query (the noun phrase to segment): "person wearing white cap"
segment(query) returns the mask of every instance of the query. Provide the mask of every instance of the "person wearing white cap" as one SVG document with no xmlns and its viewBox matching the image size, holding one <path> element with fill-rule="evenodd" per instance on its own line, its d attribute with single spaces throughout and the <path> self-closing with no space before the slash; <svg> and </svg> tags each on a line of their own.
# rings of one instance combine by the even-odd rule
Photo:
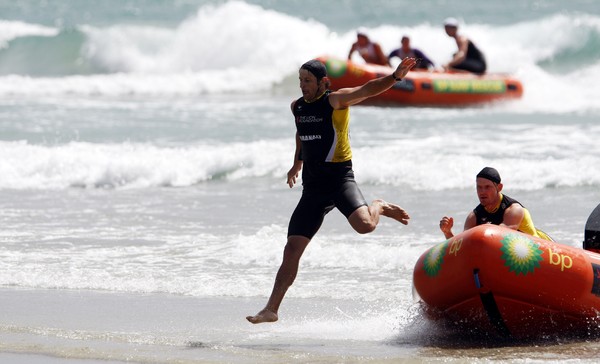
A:
<svg viewBox="0 0 600 364">
<path fill-rule="evenodd" d="M 484 55 L 475 45 L 473 42 L 466 37 L 458 34 L 458 29 L 459 23 L 457 19 L 450 17 L 445 20 L 444 23 L 445 30 L 447 35 L 455 39 L 458 49 L 451 61 L 443 66 L 445 70 L 457 70 L 466 71 L 478 74 L 484 74 L 487 67 Z"/>
<path fill-rule="evenodd" d="M 377 43 L 370 40 L 365 29 L 361 27 L 357 31 L 357 40 L 352 46 L 349 52 L 348 56 L 348 60 L 351 60 L 352 54 L 356 51 L 359 53 L 366 63 L 376 64 L 381 65 L 389 65 L 388 60 L 382 50 L 381 46 Z"/>
<path fill-rule="evenodd" d="M 457 19 L 452 17 L 445 18 L 444 25 L 447 26 L 458 28 L 458 26 L 459 24 Z"/>
</svg>

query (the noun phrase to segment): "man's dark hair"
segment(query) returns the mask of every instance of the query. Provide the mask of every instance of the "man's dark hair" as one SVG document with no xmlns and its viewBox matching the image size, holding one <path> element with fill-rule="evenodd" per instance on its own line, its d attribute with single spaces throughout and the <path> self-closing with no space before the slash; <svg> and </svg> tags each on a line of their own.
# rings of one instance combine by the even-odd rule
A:
<svg viewBox="0 0 600 364">
<path fill-rule="evenodd" d="M 304 69 L 308 71 L 314 75 L 316 78 L 319 82 L 322 78 L 327 76 L 327 71 L 325 66 L 321 61 L 314 59 L 303 64 L 300 69 Z"/>
<path fill-rule="evenodd" d="M 477 175 L 478 178 L 484 178 L 489 180 L 497 184 L 501 183 L 501 178 L 497 170 L 491 167 L 484 167 Z"/>
</svg>

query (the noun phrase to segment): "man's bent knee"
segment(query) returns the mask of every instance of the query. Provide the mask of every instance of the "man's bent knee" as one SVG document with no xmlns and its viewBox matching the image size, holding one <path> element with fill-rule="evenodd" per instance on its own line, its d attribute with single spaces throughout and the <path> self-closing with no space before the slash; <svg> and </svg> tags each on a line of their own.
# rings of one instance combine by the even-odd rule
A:
<svg viewBox="0 0 600 364">
<path fill-rule="evenodd" d="M 366 205 L 354 211 L 349 217 L 348 220 L 354 230 L 360 234 L 365 234 L 373 232 L 377 226 L 377 222 L 371 217 L 369 210 Z"/>
<path fill-rule="evenodd" d="M 360 234 L 366 234 L 370 233 L 374 231 L 376 227 L 376 225 L 371 223 L 364 223 L 357 226 L 354 226 L 355 231 L 356 231 Z"/>
</svg>

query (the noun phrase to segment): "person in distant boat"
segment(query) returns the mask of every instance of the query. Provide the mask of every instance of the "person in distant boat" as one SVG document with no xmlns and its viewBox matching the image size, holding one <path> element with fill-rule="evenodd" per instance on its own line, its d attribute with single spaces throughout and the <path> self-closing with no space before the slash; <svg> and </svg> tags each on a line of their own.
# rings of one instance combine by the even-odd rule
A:
<svg viewBox="0 0 600 364">
<path fill-rule="evenodd" d="M 485 167 L 476 175 L 476 185 L 477 193 L 480 203 L 467 217 L 464 226 L 465 231 L 478 225 L 487 224 L 503 225 L 518 231 L 548 240 L 553 240 L 546 234 L 535 227 L 529 212 L 521 203 L 514 199 L 501 193 L 503 186 L 501 182 L 501 178 L 497 170 L 491 167 Z M 447 240 L 454 236 L 452 231 L 453 223 L 453 218 L 444 216 L 439 223 L 440 228 Z"/>
<path fill-rule="evenodd" d="M 317 60 L 311 60 L 303 64 L 299 70 L 300 88 L 303 96 L 291 103 L 291 109 L 295 119 L 296 131 L 293 165 L 287 174 L 287 183 L 291 189 L 296 182 L 301 170 L 303 188 L 301 197 L 289 221 L 286 244 L 283 254 L 283 260 L 277 273 L 271 294 L 265 307 L 255 315 L 245 317 L 252 324 L 277 321 L 279 307 L 288 289 L 296 278 L 300 259 L 307 246 L 320 227 L 326 214 L 335 208 L 344 214 L 352 228 L 360 234 L 370 233 L 378 226 L 380 216 L 386 216 L 406 225 L 410 217 L 408 213 L 400 206 L 377 199 L 369 205 L 363 196 L 354 178 L 352 167 L 352 153 L 349 142 L 349 124 L 350 118 L 349 107 L 359 103 L 370 97 L 380 94 L 389 89 L 412 69 L 416 62 L 414 58 L 405 58 L 391 74 L 371 80 L 360 86 L 330 91 L 325 65 Z"/>
<path fill-rule="evenodd" d="M 482 52 L 477 48 L 473 42 L 466 37 L 458 34 L 458 21 L 454 18 L 447 18 L 444 23 L 445 31 L 448 36 L 454 38 L 458 47 L 458 51 L 454 55 L 451 61 L 443 66 L 445 70 L 458 70 L 471 72 L 477 74 L 484 74 L 487 68 L 485 58 Z"/>
<path fill-rule="evenodd" d="M 352 46 L 349 52 L 348 56 L 348 60 L 351 60 L 353 54 L 356 50 L 359 53 L 366 63 L 382 65 L 389 65 L 388 60 L 382 50 L 381 46 L 377 43 L 370 40 L 366 32 L 362 27 L 357 30 L 357 40 Z"/>
<path fill-rule="evenodd" d="M 405 58 L 410 57 L 415 58 L 417 62 L 414 68 L 417 69 L 426 70 L 434 67 L 434 63 L 421 51 L 418 49 L 411 47 L 410 42 L 410 38 L 407 36 L 403 36 L 401 39 L 401 47 L 392 51 L 388 56 L 388 62 L 391 63 L 391 58 L 397 57 L 401 60 Z"/>
</svg>

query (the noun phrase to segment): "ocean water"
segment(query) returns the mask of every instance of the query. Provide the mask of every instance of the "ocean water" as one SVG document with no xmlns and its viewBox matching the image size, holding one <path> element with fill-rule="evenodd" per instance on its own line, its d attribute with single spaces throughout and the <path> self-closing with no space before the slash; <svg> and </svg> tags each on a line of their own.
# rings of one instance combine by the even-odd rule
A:
<svg viewBox="0 0 600 364">
<path fill-rule="evenodd" d="M 530 209 L 535 223 L 564 245 L 581 246 L 586 218 L 600 201 L 600 4 L 596 1 L 427 1 L 322 1 L 64 0 L 0 1 L 0 359 L 9 362 L 45 363 L 106 361 L 155 363 L 412 362 L 593 362 L 600 353 L 598 340 L 573 341 L 554 337 L 542 343 L 498 346 L 466 342 L 453 333 L 434 330 L 420 317 L 410 289 L 414 263 L 427 248 L 444 240 L 437 223 L 443 215 L 454 216 L 458 231 L 468 212 L 477 204 L 473 177 L 484 166 L 494 166 L 501 172 L 506 192 Z M 294 126 L 289 103 L 300 96 L 296 72 L 304 61 L 323 54 L 345 57 L 360 25 L 389 53 L 405 34 L 439 66 L 449 59 L 455 46 L 440 24 L 448 15 L 461 19 L 460 31 L 474 40 L 487 56 L 490 72 L 510 73 L 524 82 L 524 97 L 519 100 L 469 108 L 352 107 L 351 133 L 356 177 L 367 200 L 381 198 L 403 205 L 413 217 L 407 227 L 385 219 L 371 235 L 356 235 L 339 212 L 332 211 L 304 255 L 297 280 L 287 293 L 276 324 L 250 325 L 244 318 L 264 307 L 281 260 L 289 218 L 301 194 L 301 185 L 290 189 L 284 181 L 294 153 Z"/>
</svg>

